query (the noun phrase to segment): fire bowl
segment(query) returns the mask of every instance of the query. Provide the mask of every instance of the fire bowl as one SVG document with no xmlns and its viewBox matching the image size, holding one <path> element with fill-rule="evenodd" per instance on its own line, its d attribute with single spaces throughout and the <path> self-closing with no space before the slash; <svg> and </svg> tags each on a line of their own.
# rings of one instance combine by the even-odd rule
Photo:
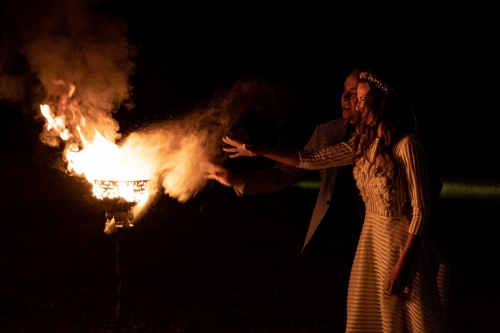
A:
<svg viewBox="0 0 500 333">
<path fill-rule="evenodd" d="M 102 180 L 93 180 L 93 191 L 96 198 L 103 200 L 108 199 L 136 203 L 146 199 L 146 186 L 149 180 L 122 181 Z"/>
<path fill-rule="evenodd" d="M 123 181 L 101 180 L 93 180 L 93 192 L 96 198 L 102 202 L 105 208 L 106 224 L 105 230 L 113 230 L 118 227 L 132 227 L 134 218 L 132 208 L 133 207 L 140 202 L 147 200 L 147 196 L 146 187 L 149 180 Z"/>
</svg>

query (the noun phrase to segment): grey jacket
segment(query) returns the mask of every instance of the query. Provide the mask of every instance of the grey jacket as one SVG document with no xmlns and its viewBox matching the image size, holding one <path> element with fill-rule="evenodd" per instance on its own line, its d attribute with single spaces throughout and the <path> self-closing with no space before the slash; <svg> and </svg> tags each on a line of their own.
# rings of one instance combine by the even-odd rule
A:
<svg viewBox="0 0 500 333">
<path fill-rule="evenodd" d="M 281 190 L 311 176 L 311 171 L 281 164 L 263 170 L 242 175 L 245 185 L 241 191 L 235 188 L 237 195 L 249 195 L 269 193 Z M 305 248 L 328 210 L 337 175 L 338 168 L 329 168 L 320 170 L 321 184 L 315 206 L 306 236 L 302 250 Z M 345 133 L 347 126 L 347 121 L 343 118 L 338 118 L 318 125 L 303 149 L 310 150 L 316 150 L 339 143 L 344 139 Z"/>
</svg>

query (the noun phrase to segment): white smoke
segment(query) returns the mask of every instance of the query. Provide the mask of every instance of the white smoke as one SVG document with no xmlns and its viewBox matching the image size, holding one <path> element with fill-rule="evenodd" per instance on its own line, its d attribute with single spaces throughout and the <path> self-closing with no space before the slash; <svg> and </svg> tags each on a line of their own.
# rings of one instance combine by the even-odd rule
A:
<svg viewBox="0 0 500 333">
<path fill-rule="evenodd" d="M 4 48 L 0 52 L 0 100 L 19 101 L 28 98 L 35 104 L 49 104 L 54 117 L 61 118 L 70 138 L 62 140 L 59 132 L 45 128 L 40 135 L 42 142 L 51 147 L 65 146 L 65 150 L 83 147 L 83 142 L 92 140 L 96 129 L 108 142 L 117 143 L 124 156 L 124 161 L 110 160 L 103 156 L 94 162 L 107 165 L 140 161 L 142 177 L 150 179 L 150 190 L 153 195 L 160 190 L 181 202 L 185 202 L 198 193 L 206 184 L 205 165 L 212 162 L 219 163 L 222 158 L 221 139 L 241 117 L 253 111 L 271 116 L 279 103 L 272 86 L 262 81 L 240 80 L 229 90 L 216 93 L 212 101 L 197 109 L 180 119 L 153 124 L 122 138 L 118 122 L 112 117 L 120 108 L 133 109 L 131 77 L 135 70 L 136 48 L 127 41 L 127 25 L 123 20 L 98 10 L 98 1 L 67 0 L 43 1 L 20 1 L 8 3 L 2 38 Z M 38 85 L 33 85 L 33 74 Z"/>
</svg>

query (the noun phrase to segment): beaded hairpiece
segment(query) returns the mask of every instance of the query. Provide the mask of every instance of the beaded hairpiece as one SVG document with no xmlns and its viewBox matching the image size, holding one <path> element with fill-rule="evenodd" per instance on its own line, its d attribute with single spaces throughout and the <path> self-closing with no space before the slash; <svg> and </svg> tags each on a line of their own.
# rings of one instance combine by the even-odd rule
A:
<svg viewBox="0 0 500 333">
<path fill-rule="evenodd" d="M 365 79 L 370 83 L 374 85 L 380 89 L 385 95 L 389 95 L 390 88 L 388 84 L 378 79 L 374 74 L 367 72 L 362 72 L 358 75 L 360 79 Z"/>
</svg>

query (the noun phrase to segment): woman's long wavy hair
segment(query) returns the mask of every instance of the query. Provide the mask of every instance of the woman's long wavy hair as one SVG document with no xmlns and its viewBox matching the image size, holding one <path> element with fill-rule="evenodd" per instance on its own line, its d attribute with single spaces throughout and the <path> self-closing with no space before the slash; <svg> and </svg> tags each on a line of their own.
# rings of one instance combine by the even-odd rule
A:
<svg viewBox="0 0 500 333">
<path fill-rule="evenodd" d="M 358 113 L 356 121 L 356 134 L 354 140 L 354 151 L 353 162 L 355 163 L 362 158 L 366 158 L 370 164 L 370 168 L 375 167 L 375 176 L 390 169 L 394 164 L 394 158 L 392 152 L 394 145 L 400 138 L 409 133 L 416 133 L 416 126 L 414 114 L 411 105 L 408 101 L 391 89 L 386 93 L 376 86 L 365 79 L 360 79 L 358 84 L 363 83 L 369 84 L 370 88 L 365 97 L 364 111 Z M 382 129 L 383 134 L 376 146 L 373 159 L 367 153 L 369 148 L 378 136 L 378 128 L 381 122 L 383 122 Z M 370 119 L 374 120 L 371 125 L 366 122 Z"/>
</svg>

